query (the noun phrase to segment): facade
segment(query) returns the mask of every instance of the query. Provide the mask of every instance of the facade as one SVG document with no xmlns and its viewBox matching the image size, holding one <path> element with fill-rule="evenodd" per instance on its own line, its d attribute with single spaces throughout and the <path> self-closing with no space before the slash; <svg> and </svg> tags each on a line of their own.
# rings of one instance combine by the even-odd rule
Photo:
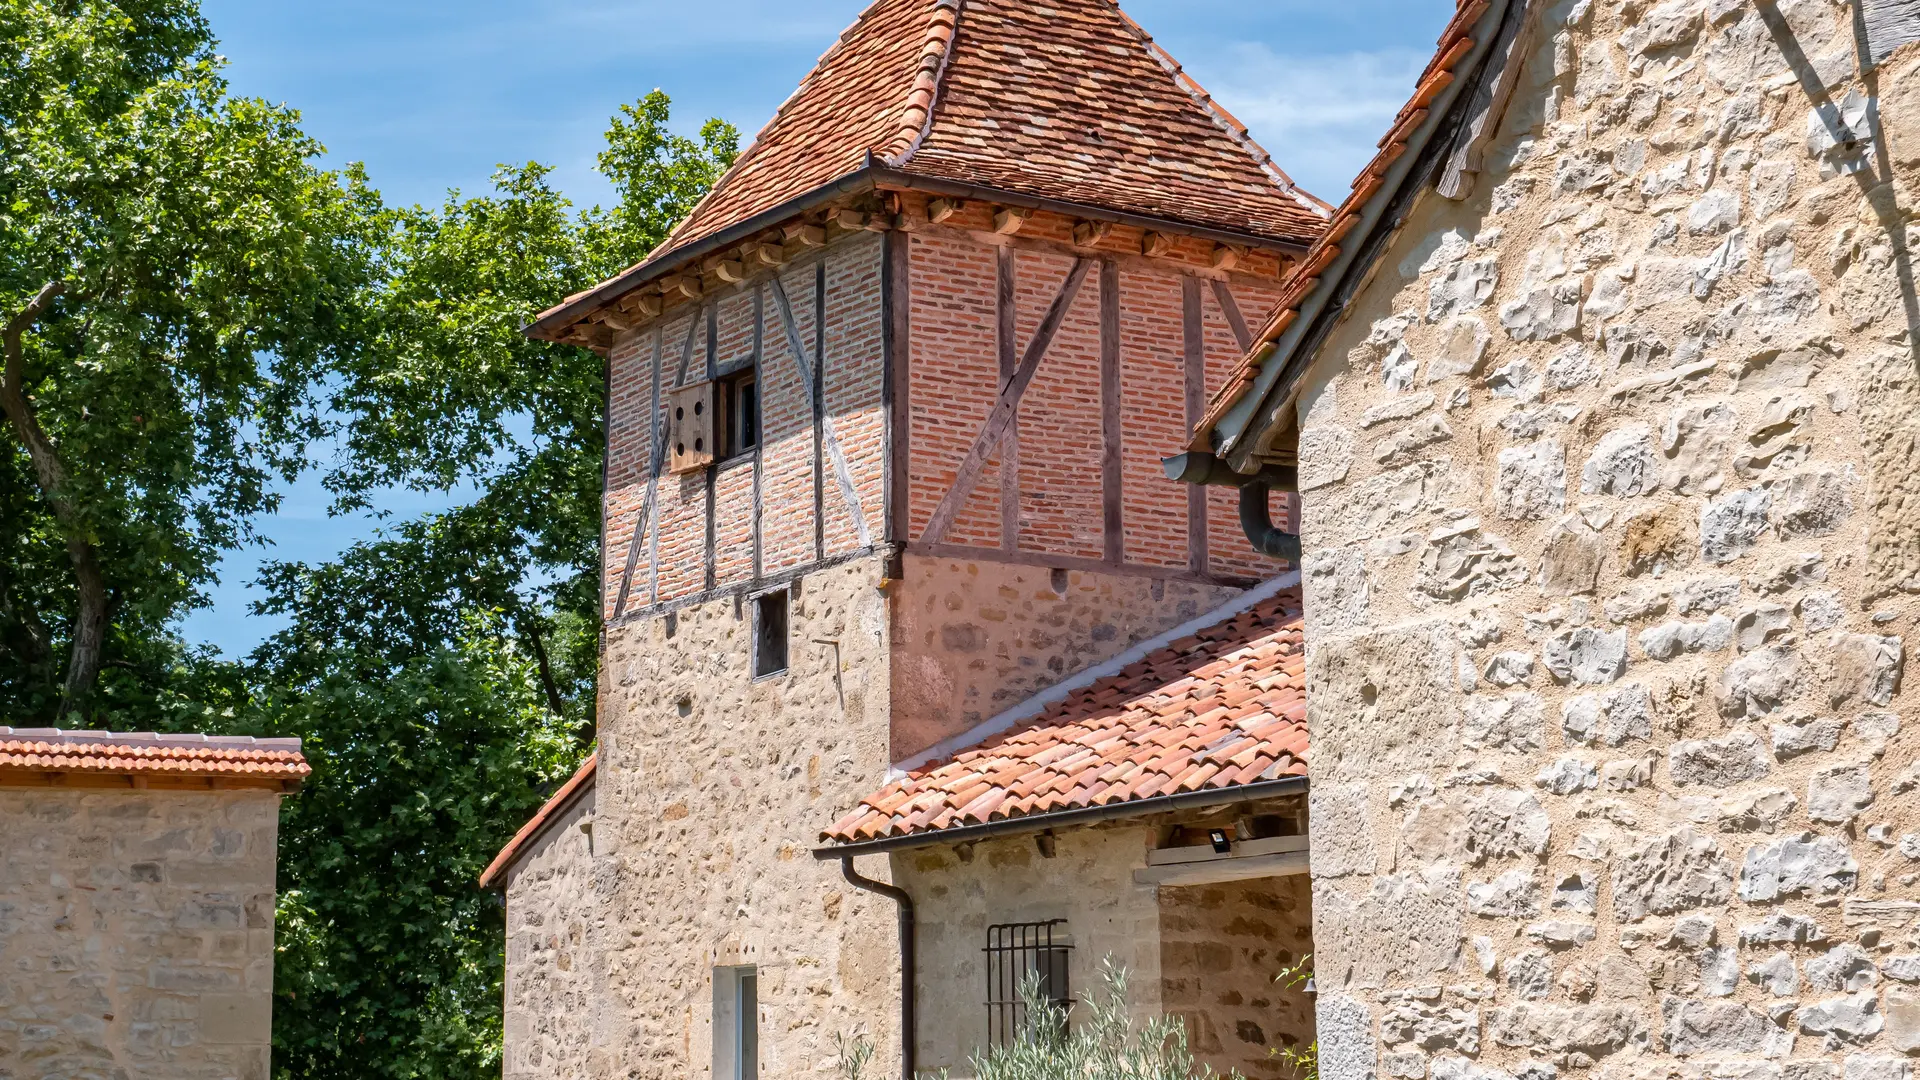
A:
<svg viewBox="0 0 1920 1080">
<path fill-rule="evenodd" d="M 1230 494 L 1168 483 L 1158 464 L 1227 379 L 1329 209 L 1300 191 L 1111 0 L 1031 5 L 1002 0 L 878 0 L 838 41 L 707 199 L 647 263 L 542 315 L 529 332 L 602 350 L 610 364 L 603 668 L 590 843 L 559 804 L 495 864 L 510 912 L 508 1076 L 831 1076 L 840 1036 L 867 1035 L 886 1059 L 964 1070 L 1018 974 L 1043 970 L 1058 988 L 1090 986 L 1108 953 L 1132 972 L 1136 1008 L 1190 1013 L 1207 1054 L 1266 1067 L 1266 1046 L 1304 1036 L 1305 999 L 1274 994 L 1271 975 L 1304 952 L 1304 744 L 1298 599 L 1279 561 L 1246 550 Z M 1092 757 L 1063 772 L 1064 745 L 1105 715 L 1117 728 Z M 995 746 L 1019 760 L 989 775 L 974 751 Z M 1128 719 L 1143 699 L 1164 700 L 1162 714 Z M 927 814 L 892 815 L 916 797 Z"/>
<path fill-rule="evenodd" d="M 1916 305 L 1910 234 L 1920 169 L 1920 35 L 1909 4 L 1639 2 L 1464 2 L 1419 90 L 1188 448 L 1239 470 L 1299 470 L 1314 785 L 1310 826 L 1321 1070 L 1327 1080 L 1393 1077 L 1905 1078 L 1920 1044 L 1920 819 L 1904 659 L 1916 609 Z"/>
<path fill-rule="evenodd" d="M 0 729 L 0 926 L 0 1077 L 137 1077 L 154 1080 L 265 1080 L 269 1075 L 278 804 L 310 771 L 295 740 Z"/>
</svg>

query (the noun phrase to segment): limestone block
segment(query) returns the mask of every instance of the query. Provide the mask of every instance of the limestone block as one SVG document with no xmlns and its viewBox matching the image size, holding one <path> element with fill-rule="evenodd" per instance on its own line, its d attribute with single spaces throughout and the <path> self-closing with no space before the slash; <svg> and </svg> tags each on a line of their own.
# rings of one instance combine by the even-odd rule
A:
<svg viewBox="0 0 1920 1080">
<path fill-rule="evenodd" d="M 1744 442 L 1734 460 L 1734 471 L 1746 479 L 1755 479 L 1775 464 L 1790 465 L 1804 459 L 1808 451 L 1808 427 L 1815 413 L 1815 404 L 1810 396 L 1800 393 L 1773 394 L 1762 406 L 1755 420 L 1749 425 Z"/>
<path fill-rule="evenodd" d="M 1570 920 L 1550 920 L 1527 926 L 1525 932 L 1529 940 L 1553 950 L 1568 949 L 1594 940 L 1595 928 L 1591 922 Z"/>
<path fill-rule="evenodd" d="M 1650 738 L 1652 733 L 1652 704 L 1648 689 L 1637 683 L 1628 683 L 1602 693 L 1585 695 L 1571 699 L 1563 705 L 1562 730 L 1571 742 L 1617 747 L 1630 740 Z"/>
<path fill-rule="evenodd" d="M 1747 976 L 1750 981 L 1764 988 L 1773 997 L 1793 997 L 1798 991 L 1799 982 L 1793 957 L 1790 953 L 1780 952 L 1764 961 L 1759 961 L 1748 965 Z"/>
<path fill-rule="evenodd" d="M 1709 946 L 1717 936 L 1717 921 L 1709 915 L 1689 915 L 1676 920 L 1665 945 L 1699 949 Z"/>
<path fill-rule="evenodd" d="M 1487 1034 L 1492 1041 L 1503 1046 L 1538 1050 L 1553 1054 L 1578 1052 L 1597 1058 L 1644 1041 L 1646 1036 L 1644 1021 L 1638 1011 L 1629 1006 L 1616 1003 L 1563 1007 L 1524 1003 L 1489 1011 Z"/>
<path fill-rule="evenodd" d="M 1817 990 L 1853 992 L 1872 989 L 1879 984 L 1878 972 L 1871 955 L 1854 943 L 1843 943 L 1835 946 L 1822 955 L 1808 959 L 1804 965 L 1806 981 L 1809 987 Z"/>
<path fill-rule="evenodd" d="M 1665 486 L 1678 494 L 1714 494 L 1721 489 L 1731 440 L 1738 422 L 1738 415 L 1728 403 L 1720 400 L 1681 403 L 1670 416 L 1662 434 L 1661 448 L 1666 460 L 1662 480 Z"/>
<path fill-rule="evenodd" d="M 1779 557 L 1764 564 L 1747 581 L 1756 593 L 1764 595 L 1781 595 L 1828 581 L 1828 573 L 1825 559 L 1817 553 L 1798 553 Z"/>
<path fill-rule="evenodd" d="M 1498 472 L 1494 478 L 1494 506 L 1507 521 L 1537 521 L 1567 506 L 1567 460 L 1559 442 L 1541 440 L 1530 446 L 1512 446 L 1500 452 Z"/>
<path fill-rule="evenodd" d="M 1845 724 L 1839 717 L 1822 716 L 1817 718 L 1802 717 L 1788 718 L 1786 722 L 1773 724 L 1771 731 L 1773 753 L 1782 761 L 1807 753 L 1831 751 L 1837 746 Z"/>
<path fill-rule="evenodd" d="M 1455 679 L 1457 647 L 1449 622 L 1437 621 L 1396 627 L 1308 645 L 1309 682 L 1320 692 L 1308 700 L 1317 775 L 1322 782 L 1420 771 L 1451 759 L 1458 730 L 1459 693 Z"/>
<path fill-rule="evenodd" d="M 1322 1080 L 1374 1080 L 1378 1062 L 1371 1012 L 1364 1002 L 1347 994 L 1323 991 L 1315 1000 L 1316 1030 L 1319 1055 L 1318 1064 Z"/>
<path fill-rule="evenodd" d="M 1605 602 L 1603 610 L 1610 622 L 1620 624 L 1658 616 L 1668 610 L 1672 600 L 1672 591 L 1660 582 L 1649 582 L 1629 586 Z"/>
<path fill-rule="evenodd" d="M 1546 364 L 1545 379 L 1548 386 L 1557 391 L 1572 391 L 1599 380 L 1600 374 L 1595 365 L 1593 356 L 1586 347 L 1578 344 L 1571 344 L 1555 353 Z"/>
<path fill-rule="evenodd" d="M 1723 831 L 1739 832 L 1756 830 L 1772 833 L 1798 808 L 1798 800 L 1789 792 L 1783 789 L 1765 789 L 1760 791 L 1733 795 L 1721 799 L 1717 805 Z"/>
<path fill-rule="evenodd" d="M 1600 768 L 1600 783 L 1603 790 L 1619 792 L 1634 791 L 1652 784 L 1652 768 L 1649 759 L 1625 759 L 1606 762 Z"/>
<path fill-rule="evenodd" d="M 1801 1007 L 1793 1016 L 1802 1034 L 1827 1035 L 1830 1043 L 1864 1043 L 1884 1029 L 1884 1019 L 1879 1010 L 1877 994 L 1865 992 L 1815 1002 Z"/>
<path fill-rule="evenodd" d="M 1357 544 L 1343 547 L 1313 550 L 1305 554 L 1303 566 L 1303 583 L 1309 637 L 1343 633 L 1360 629 L 1367 624 L 1371 605 L 1371 582 L 1367 571 L 1365 547 Z"/>
<path fill-rule="evenodd" d="M 1499 280 L 1498 259 L 1494 254 L 1455 262 L 1430 281 L 1426 321 L 1437 323 L 1484 306 L 1492 297 Z"/>
<path fill-rule="evenodd" d="M 1523 1000 L 1543 1000 L 1551 993 L 1554 978 L 1552 963 L 1545 952 L 1526 952 L 1508 958 L 1501 966 L 1502 982 L 1510 993 Z"/>
<path fill-rule="evenodd" d="M 1525 565 L 1503 539 L 1481 529 L 1477 519 L 1469 518 L 1463 521 L 1435 531 L 1429 535 L 1427 547 L 1423 550 L 1415 585 L 1419 592 L 1435 600 L 1455 601 L 1518 587 L 1527 579 Z"/>
<path fill-rule="evenodd" d="M 1709 564 L 1725 564 L 1744 556 L 1758 541 L 1766 529 L 1774 500 L 1771 491 L 1756 488 L 1734 493 L 1708 503 L 1701 513 L 1700 529 L 1702 558 Z"/>
<path fill-rule="evenodd" d="M 1741 869 L 1740 896 L 1750 902 L 1759 902 L 1806 893 L 1819 897 L 1852 890 L 1858 867 L 1844 840 L 1804 832 L 1797 837 L 1748 848 Z"/>
<path fill-rule="evenodd" d="M 1808 815 L 1811 821 L 1846 825 L 1874 802 L 1870 771 L 1867 765 L 1856 763 L 1833 766 L 1816 771 L 1810 779 L 1807 802 Z"/>
<path fill-rule="evenodd" d="M 1584 494 L 1595 495 L 1637 496 L 1651 493 L 1658 488 L 1658 466 L 1655 459 L 1652 428 L 1643 423 L 1630 423 L 1604 434 L 1583 469 L 1581 490 Z"/>
<path fill-rule="evenodd" d="M 1771 769 L 1766 751 L 1758 737 L 1744 729 L 1713 739 L 1676 741 L 1668 749 L 1669 775 L 1676 786 L 1728 787 L 1768 775 Z"/>
<path fill-rule="evenodd" d="M 1852 1054 L 1845 1059 L 1843 1069 L 1844 1080 L 1908 1080 L 1910 1066 L 1907 1060 L 1899 1057 L 1861 1054 Z M 1891 1032 L 1891 1016 L 1888 1021 Z"/>
<path fill-rule="evenodd" d="M 1493 917 L 1521 918 L 1537 916 L 1539 912 L 1539 887 L 1532 871 L 1514 870 L 1499 875 L 1491 881 L 1482 883 L 1469 883 L 1467 887 L 1467 911 L 1472 914 Z"/>
<path fill-rule="evenodd" d="M 1354 435 L 1345 428 L 1330 424 L 1305 429 L 1301 432 L 1299 450 L 1300 463 L 1298 481 L 1303 492 L 1316 490 L 1345 480 L 1351 469 L 1354 450 Z"/>
<path fill-rule="evenodd" d="M 1737 1003 L 1697 1001 L 1669 998 L 1661 1003 L 1664 1022 L 1663 1036 L 1669 1052 L 1682 1056 L 1705 1053 L 1758 1053 L 1766 1048 L 1772 1024 L 1765 1015 Z"/>
<path fill-rule="evenodd" d="M 1561 758 L 1539 772 L 1535 778 L 1535 785 L 1557 796 L 1565 796 L 1598 787 L 1600 781 L 1597 767 L 1591 763 L 1571 756 Z"/>
<path fill-rule="evenodd" d="M 1627 662 L 1627 636 L 1624 630 L 1609 632 L 1595 627 L 1578 627 L 1560 632 L 1548 638 L 1542 645 L 1542 659 L 1548 670 L 1561 682 L 1588 685 L 1600 685 L 1616 681 L 1625 673 Z"/>
<path fill-rule="evenodd" d="M 1480 1016 L 1477 1010 L 1453 1009 L 1409 1001 L 1395 1005 L 1383 1013 L 1380 1032 L 1381 1041 L 1389 1047 L 1398 1047 L 1410 1044 L 1428 1051 L 1456 1050 L 1466 1054 L 1478 1054 L 1480 1042 Z"/>
<path fill-rule="evenodd" d="M 1894 1049 L 1907 1053 L 1912 1053 L 1920 1049 L 1920 994 L 1903 988 L 1889 988 L 1885 995 L 1885 1021 L 1888 1038 Z M 1903 1072 L 1898 1080 L 1905 1080 Z"/>
<path fill-rule="evenodd" d="M 1717 187 L 1704 193 L 1688 210 L 1687 229 L 1692 235 L 1723 235 L 1737 228 L 1742 223 L 1742 198 L 1737 190 Z"/>
<path fill-rule="evenodd" d="M 1539 855 L 1546 851 L 1551 831 L 1551 822 L 1540 803 L 1531 795 L 1518 790 L 1500 789 L 1469 798 L 1465 808 L 1464 836 L 1467 853 L 1477 863 L 1487 858 Z"/>
<path fill-rule="evenodd" d="M 1433 1080 L 1515 1080 L 1514 1075 L 1502 1070 L 1481 1065 L 1463 1057 L 1448 1055 L 1439 1055 L 1432 1060 L 1431 1073 Z"/>
<path fill-rule="evenodd" d="M 1736 992 L 1740 973 L 1737 952 L 1731 948 L 1709 948 L 1701 951 L 1697 957 L 1702 992 L 1714 997 L 1730 997 Z"/>
<path fill-rule="evenodd" d="M 1741 945 L 1774 944 L 1805 944 L 1826 941 L 1826 934 L 1815 921 L 1807 918 L 1776 912 L 1758 923 L 1741 927 L 1739 931 Z"/>
<path fill-rule="evenodd" d="M 1581 514 L 1564 517 L 1549 534 L 1541 560 L 1539 581 L 1542 593 L 1551 596 L 1583 595 L 1595 593 L 1607 558 L 1607 549 L 1602 537 Z"/>
<path fill-rule="evenodd" d="M 1661 574 L 1689 559 L 1692 542 L 1676 508 L 1658 507 L 1634 515 L 1625 521 L 1618 553 L 1619 567 L 1629 577 L 1649 573 Z"/>
<path fill-rule="evenodd" d="M 1741 582 L 1735 578 L 1717 576 L 1705 576 L 1690 580 L 1677 588 L 1674 595 L 1677 612 L 1682 615 L 1717 612 L 1731 605 L 1739 598 L 1741 591 Z"/>
<path fill-rule="evenodd" d="M 1920 983 L 1920 954 L 1901 954 L 1886 957 L 1880 964 L 1880 970 L 1888 979 L 1909 983 Z"/>
<path fill-rule="evenodd" d="M 1430 384 L 1457 376 L 1473 377 L 1480 374 L 1491 342 L 1491 332 L 1481 318 L 1471 315 L 1458 315 L 1449 320 L 1442 331 L 1442 345 L 1439 353 L 1429 361 L 1425 382 Z"/>
<path fill-rule="evenodd" d="M 1690 42 L 1699 34 L 1706 6 L 1698 0 L 1669 0 L 1650 10 L 1621 37 L 1620 44 L 1629 56 L 1643 56 Z"/>
<path fill-rule="evenodd" d="M 1334 878 L 1354 874 L 1372 874 L 1376 868 L 1376 855 L 1368 803 L 1368 785 L 1361 783 L 1346 784 L 1319 784 L 1311 787 L 1308 794 L 1309 816 L 1313 855 L 1312 872 L 1317 879 Z"/>
<path fill-rule="evenodd" d="M 1612 873 L 1612 902 L 1615 919 L 1622 922 L 1636 922 L 1650 915 L 1666 915 L 1725 903 L 1732 894 L 1733 872 L 1717 842 L 1687 827 L 1644 841 L 1615 862 Z"/>
<path fill-rule="evenodd" d="M 1839 530 L 1852 514 L 1854 508 L 1845 480 L 1838 472 L 1823 469 L 1803 472 L 1794 476 L 1781 488 L 1774 523 L 1781 538 L 1789 540 L 1829 536 Z"/>
<path fill-rule="evenodd" d="M 1507 688 L 1528 683 L 1532 679 L 1536 664 L 1535 658 L 1532 654 L 1514 651 L 1506 651 L 1494 655 L 1487 663 L 1481 675 L 1495 687 Z"/>
<path fill-rule="evenodd" d="M 1552 909 L 1556 911 L 1570 911 L 1581 914 L 1593 915 L 1597 910 L 1597 881 L 1575 873 L 1563 879 L 1555 888 L 1551 903 Z"/>
<path fill-rule="evenodd" d="M 1461 743 L 1470 748 L 1520 752 L 1537 749 L 1542 745 L 1544 707 L 1538 694 L 1520 693 L 1500 697 L 1475 695 L 1464 702 Z"/>
<path fill-rule="evenodd" d="M 1899 717 L 1893 713 L 1878 711 L 1869 711 L 1856 716 L 1849 726 L 1853 737 L 1860 742 L 1865 749 L 1876 758 L 1883 754 L 1889 743 L 1902 727 Z"/>
<path fill-rule="evenodd" d="M 1391 975 L 1420 978 L 1451 968 L 1460 949 L 1464 916 L 1464 894 L 1458 869 L 1441 863 L 1408 873 L 1374 876 L 1367 894 L 1341 922 L 1353 932 L 1351 940 L 1334 943 L 1336 951 L 1342 950 L 1352 967 L 1348 985 L 1378 985 Z M 1316 921 L 1318 917 L 1320 892 L 1316 891 Z"/>
<path fill-rule="evenodd" d="M 1432 393 L 1421 393 L 1399 395 L 1368 409 L 1362 416 L 1360 423 L 1361 429 L 1370 429 L 1384 423 L 1408 419 L 1428 410 L 1436 403 Z"/>
<path fill-rule="evenodd" d="M 1540 401 L 1545 392 L 1545 375 L 1529 360 L 1523 357 L 1508 362 L 1489 371 L 1483 382 L 1494 397 L 1512 399 L 1526 405 L 1531 405 Z"/>
<path fill-rule="evenodd" d="M 1734 621 L 1723 615 L 1716 614 L 1704 622 L 1669 622 L 1644 630 L 1637 639 L 1642 651 L 1650 660 L 1667 661 L 1684 654 L 1722 651 L 1734 644 L 1737 629 Z"/>
<path fill-rule="evenodd" d="M 1856 704 L 1886 706 L 1898 689 L 1904 663 L 1903 641 L 1900 637 L 1837 633 L 1830 640 L 1829 700 L 1834 709 Z"/>
<path fill-rule="evenodd" d="M 1741 652 L 1748 652 L 1761 647 L 1789 632 L 1793 627 L 1792 615 L 1784 605 L 1768 604 L 1742 610 L 1734 620 L 1735 642 Z"/>
<path fill-rule="evenodd" d="M 1596 275 L 1593 288 L 1584 308 L 1584 320 L 1590 321 L 1610 319 L 1629 309 L 1633 302 L 1632 283 L 1636 269 L 1630 265 L 1611 267 L 1602 270 Z"/>
<path fill-rule="evenodd" d="M 1581 325 L 1584 279 L 1571 279 L 1535 286 L 1520 298 L 1500 307 L 1499 320 L 1511 339 L 1523 342 L 1552 340 L 1576 332 Z"/>
<path fill-rule="evenodd" d="M 1450 473 L 1445 461 L 1427 461 L 1384 472 L 1358 483 L 1338 500 L 1333 500 L 1305 519 L 1302 532 L 1309 548 L 1328 547 L 1372 540 L 1389 534 L 1397 526 L 1420 514 L 1437 511 L 1444 506 Z M 1301 450 L 1304 468 L 1308 453 L 1304 445 Z M 1351 461 L 1350 443 L 1346 454 Z"/>
<path fill-rule="evenodd" d="M 1769 716 L 1799 696 L 1801 690 L 1803 667 L 1799 651 L 1785 645 L 1777 645 L 1750 653 L 1728 666 L 1716 684 L 1716 699 L 1719 713 L 1728 719 Z"/>
</svg>

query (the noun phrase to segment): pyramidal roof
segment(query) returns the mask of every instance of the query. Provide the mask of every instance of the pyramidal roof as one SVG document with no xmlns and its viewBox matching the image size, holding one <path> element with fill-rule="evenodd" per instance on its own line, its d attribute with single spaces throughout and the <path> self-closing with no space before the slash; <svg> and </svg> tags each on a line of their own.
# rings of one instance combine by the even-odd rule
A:
<svg viewBox="0 0 1920 1080">
<path fill-rule="evenodd" d="M 1231 115 L 1221 108 L 1111 0 L 876 0 L 828 51 L 719 184 L 671 236 L 656 259 L 874 164 L 901 173 L 1279 240 L 1308 243 L 1323 229 L 1329 207 L 1297 188 Z"/>
</svg>

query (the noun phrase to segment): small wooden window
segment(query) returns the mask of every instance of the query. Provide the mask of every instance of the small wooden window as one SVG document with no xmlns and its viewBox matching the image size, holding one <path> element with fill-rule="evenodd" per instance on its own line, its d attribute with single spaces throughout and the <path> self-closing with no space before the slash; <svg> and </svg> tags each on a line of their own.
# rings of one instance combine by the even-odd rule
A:
<svg viewBox="0 0 1920 1080">
<path fill-rule="evenodd" d="M 669 470 L 676 474 L 696 470 L 715 461 L 713 401 L 714 384 L 709 381 L 675 390 L 669 398 Z"/>
<path fill-rule="evenodd" d="M 787 671 L 789 626 L 788 611 L 788 592 L 783 589 L 755 598 L 754 605 L 752 674 L 755 679 L 778 674 Z"/>
<path fill-rule="evenodd" d="M 717 397 L 721 418 L 721 448 L 723 457 L 730 458 L 750 452 L 758 446 L 760 439 L 761 417 L 756 371 L 751 367 L 724 377 L 719 381 Z"/>
</svg>

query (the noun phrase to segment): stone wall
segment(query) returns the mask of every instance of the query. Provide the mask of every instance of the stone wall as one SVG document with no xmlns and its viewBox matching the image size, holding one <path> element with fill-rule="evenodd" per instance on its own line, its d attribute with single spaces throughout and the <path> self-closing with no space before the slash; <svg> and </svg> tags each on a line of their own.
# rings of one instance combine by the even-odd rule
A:
<svg viewBox="0 0 1920 1080">
<path fill-rule="evenodd" d="M 918 930 L 920 1013 L 920 1069 L 930 1071 L 951 1067 L 959 1075 L 971 1075 L 964 1065 L 987 1041 L 985 949 L 990 925 L 1066 919 L 1061 931 L 1071 937 L 1070 991 L 1078 998 L 1100 985 L 1100 963 L 1109 956 L 1128 970 L 1131 1006 L 1139 1017 L 1160 1013 L 1159 911 L 1155 887 L 1136 885 L 1131 877 L 1153 846 L 1156 830 L 1146 825 L 1060 830 L 1053 858 L 1043 858 L 1031 834 L 975 844 L 967 863 L 948 847 L 894 855 L 896 878 L 915 898 Z"/>
<path fill-rule="evenodd" d="M 790 590 L 790 670 L 755 681 L 749 670 L 750 606 L 721 598 L 609 631 L 604 672 L 595 838 L 595 913 L 605 934 L 605 1007 L 593 1038 L 588 1075 L 600 1078 L 707 1076 L 711 1068 L 711 977 L 714 966 L 758 966 L 762 1076 L 832 1075 L 835 1035 L 863 1029 L 878 1039 L 882 1061 L 897 1055 L 898 962 L 893 904 L 845 884 L 837 864 L 811 858 L 820 831 L 877 787 L 888 766 L 887 614 L 883 559 L 871 558 L 812 573 Z"/>
<path fill-rule="evenodd" d="M 1066 678 L 1218 607 L 1240 593 L 1237 587 L 1109 572 L 1058 569 L 908 554 L 902 580 L 894 586 L 892 760 L 903 761 L 942 740 L 963 733 Z"/>
<path fill-rule="evenodd" d="M 1912 53 L 1864 81 L 1855 66 L 1852 9 L 1823 0 L 1583 2 L 1546 4 L 1514 106 L 1475 193 L 1461 204 L 1426 195 L 1318 358 L 1301 409 L 1313 775 L 1314 911 L 1323 1076 L 1541 1079 L 1592 1070 L 1605 1077 L 1904 1078 L 1920 1041 L 1920 795 L 1901 675 L 1916 605 L 1914 294 L 1904 231 L 1913 211 L 1913 146 L 1887 146 L 1864 96 L 1877 86 L 1912 101 Z M 1840 118 L 1867 139 L 1837 137 Z"/>
<path fill-rule="evenodd" d="M 589 1052 L 600 1002 L 597 992 L 600 933 L 595 915 L 592 829 L 595 801 L 591 786 L 568 810 L 550 821 L 543 834 L 523 851 L 506 881 L 507 911 L 503 1074 L 506 1080 L 542 1080 L 588 1076 Z"/>
<path fill-rule="evenodd" d="M 1187 1022 L 1192 1046 L 1198 1057 L 1222 1076 L 1234 1071 L 1252 1079 L 1294 1077 L 1296 1072 L 1272 1051 L 1284 1047 L 1304 1051 L 1315 1039 L 1312 1003 L 1303 986 L 1304 974 L 1278 983 L 1282 970 L 1311 963 L 1312 941 L 1311 881 L 1306 874 L 1159 890 L 1162 1007 Z"/>
<path fill-rule="evenodd" d="M 187 792 L 37 789 L 0 791 L 0 992 L 0 1079 L 56 1077 L 224 1078 L 265 1080 L 269 1073 L 278 794 L 252 791 Z"/>
</svg>

